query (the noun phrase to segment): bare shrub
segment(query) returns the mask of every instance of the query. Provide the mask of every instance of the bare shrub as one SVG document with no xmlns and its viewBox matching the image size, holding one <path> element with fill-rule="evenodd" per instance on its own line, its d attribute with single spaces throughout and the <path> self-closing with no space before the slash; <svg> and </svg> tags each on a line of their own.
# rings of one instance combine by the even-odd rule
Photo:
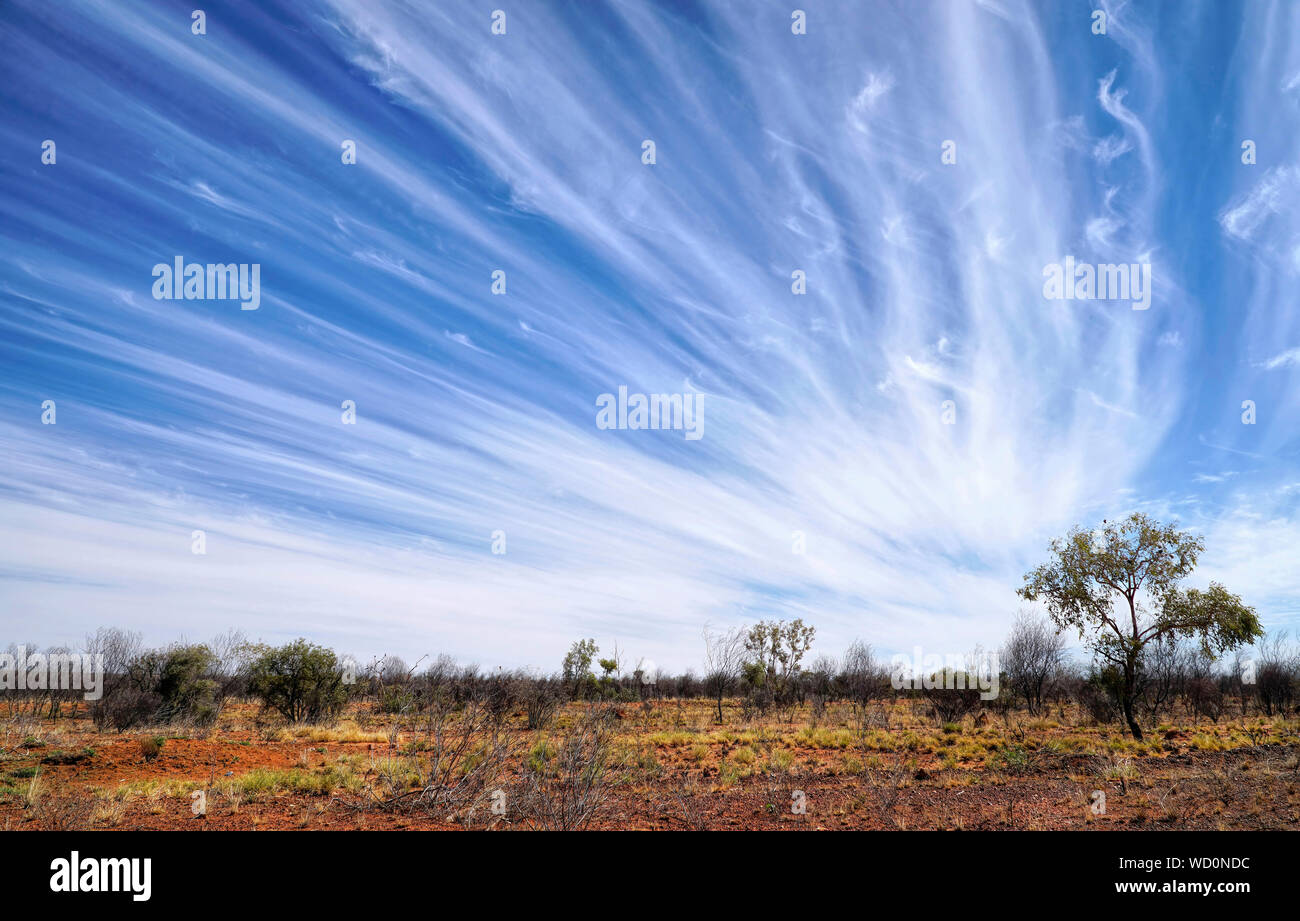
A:
<svg viewBox="0 0 1300 921">
<path fill-rule="evenodd" d="M 677 813 L 689 830 L 700 831 L 708 830 L 709 824 L 708 817 L 704 807 L 705 794 L 699 782 L 691 775 L 684 781 L 679 789 L 674 794 L 677 807 Z"/>
<path fill-rule="evenodd" d="M 1022 610 L 1018 615 L 1011 632 L 1001 652 L 1000 663 L 1012 693 L 1024 702 L 1031 715 L 1036 716 L 1041 713 L 1045 699 L 1050 694 L 1057 679 L 1064 653 L 1065 640 L 1047 618 L 1036 617 L 1030 612 Z"/>
<path fill-rule="evenodd" d="M 146 699 L 130 678 L 130 668 L 143 652 L 143 639 L 140 633 L 105 627 L 86 637 L 86 654 L 103 657 L 103 685 L 101 698 L 91 704 L 91 716 L 98 729 L 110 728 L 120 731 L 146 719 L 156 709 L 157 701 Z"/>
<path fill-rule="evenodd" d="M 975 681 L 974 675 L 968 672 L 946 668 L 932 675 L 923 685 L 923 694 L 938 725 L 959 722 L 967 715 L 981 706 L 981 693 Z"/>
<path fill-rule="evenodd" d="M 518 752 L 518 743 L 480 699 L 458 704 L 448 695 L 443 695 L 431 705 L 420 729 L 401 751 L 373 760 L 374 780 L 365 787 L 359 807 L 408 812 L 421 811 L 466 824 L 490 814 L 485 808 L 494 791 L 505 783 L 508 767 Z"/>
<path fill-rule="evenodd" d="M 207 644 L 212 656 L 211 678 L 216 682 L 216 697 L 219 702 L 242 696 L 247 692 L 248 671 L 252 656 L 253 649 L 243 632 L 231 629 L 216 636 Z"/>
<path fill-rule="evenodd" d="M 617 772 L 621 767 L 614 757 L 614 713 L 608 706 L 592 705 L 582 715 L 556 742 L 534 757 L 525 767 L 518 798 L 524 819 L 531 827 L 554 830 L 578 830 L 586 828 L 595 818 L 610 796 L 618 780 Z"/>
<path fill-rule="evenodd" d="M 1271 641 L 1260 644 L 1256 668 L 1255 693 L 1266 715 L 1284 714 L 1294 701 L 1297 683 L 1300 683 L 1300 651 L 1287 641 L 1287 634 L 1283 632 L 1275 635 Z"/>
<path fill-rule="evenodd" d="M 1184 698 L 1188 709 L 1195 718 L 1205 717 L 1217 723 L 1223 714 L 1227 703 L 1221 676 L 1215 674 L 1212 658 L 1198 650 L 1190 657 L 1184 688 Z"/>
<path fill-rule="evenodd" d="M 886 708 L 880 708 L 879 720 L 872 717 L 872 704 L 889 696 L 890 687 L 889 673 L 886 667 L 876 659 L 872 645 L 856 639 L 848 648 L 843 658 L 840 680 L 845 692 L 854 710 L 854 721 L 860 730 L 865 730 L 878 723 L 885 727 L 889 724 Z"/>
<path fill-rule="evenodd" d="M 556 681 L 546 678 L 531 679 L 524 677 L 519 679 L 516 695 L 523 702 L 528 729 L 535 731 L 547 729 L 553 721 L 562 699 L 562 689 Z"/>
<path fill-rule="evenodd" d="M 1140 692 L 1139 702 L 1150 723 L 1158 722 L 1160 714 L 1173 704 L 1174 700 L 1185 695 L 1188 673 L 1194 654 L 1191 648 L 1174 637 L 1165 637 L 1147 645 L 1142 654 L 1138 684 Z"/>
<path fill-rule="evenodd" d="M 900 825 L 895 810 L 904 788 L 910 784 L 914 771 L 914 762 L 908 759 L 906 752 L 889 753 L 880 767 L 869 769 L 868 778 L 878 794 L 878 805 L 881 816 L 895 826 Z"/>
<path fill-rule="evenodd" d="M 49 796 L 42 793 L 31 800 L 29 806 L 34 821 L 39 828 L 50 831 L 72 831 L 85 830 L 91 826 L 92 799 L 88 797 Z"/>
<path fill-rule="evenodd" d="M 746 635 L 744 630 L 739 628 L 728 632 L 712 632 L 706 627 L 704 632 L 705 646 L 705 672 L 704 683 L 708 693 L 715 703 L 717 722 L 723 722 L 723 698 L 740 677 L 746 651 L 745 646 Z"/>
</svg>

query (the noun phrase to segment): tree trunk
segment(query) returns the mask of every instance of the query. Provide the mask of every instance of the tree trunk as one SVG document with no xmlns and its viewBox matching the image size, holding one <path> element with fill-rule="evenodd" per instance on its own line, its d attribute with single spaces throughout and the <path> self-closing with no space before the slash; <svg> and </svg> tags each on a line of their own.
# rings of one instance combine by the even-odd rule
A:
<svg viewBox="0 0 1300 921">
<path fill-rule="evenodd" d="M 1134 702 L 1136 679 L 1134 668 L 1131 664 L 1126 666 L 1122 702 L 1123 712 L 1129 729 L 1134 739 L 1141 741 L 1143 737 L 1141 728 L 1134 716 Z"/>
</svg>

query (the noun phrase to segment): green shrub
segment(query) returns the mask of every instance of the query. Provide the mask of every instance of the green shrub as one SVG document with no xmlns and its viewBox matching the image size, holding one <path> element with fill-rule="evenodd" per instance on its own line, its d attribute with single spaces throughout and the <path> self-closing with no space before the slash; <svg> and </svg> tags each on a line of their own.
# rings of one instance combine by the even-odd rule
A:
<svg viewBox="0 0 1300 921">
<path fill-rule="evenodd" d="M 165 651 L 156 691 L 162 699 L 157 720 L 166 723 L 181 721 L 204 725 L 214 722 L 220 710 L 217 682 L 207 677 L 217 666 L 216 658 L 206 645 L 174 646 Z"/>
<path fill-rule="evenodd" d="M 312 644 L 301 638 L 281 647 L 258 646 L 250 670 L 249 691 L 262 701 L 264 707 L 278 712 L 291 723 L 320 722 L 336 718 L 347 700 L 347 689 L 343 682 L 343 672 L 333 650 Z"/>
<path fill-rule="evenodd" d="M 120 731 L 139 725 L 182 723 L 207 726 L 215 721 L 221 709 L 221 697 L 217 683 L 210 676 L 218 665 L 216 657 L 206 645 L 178 645 L 146 652 L 126 664 L 124 679 L 115 683 L 93 710 L 97 725 L 110 726 Z"/>
</svg>

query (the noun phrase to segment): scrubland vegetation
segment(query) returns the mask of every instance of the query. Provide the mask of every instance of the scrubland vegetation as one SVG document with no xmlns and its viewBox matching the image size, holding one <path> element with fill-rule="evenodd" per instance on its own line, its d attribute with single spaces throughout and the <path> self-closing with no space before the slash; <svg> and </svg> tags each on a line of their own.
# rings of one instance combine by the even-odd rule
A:
<svg viewBox="0 0 1300 921">
<path fill-rule="evenodd" d="M 8 828 L 131 827 L 445 828 L 1042 827 L 1298 827 L 1300 817 L 1300 652 L 1282 635 L 1218 662 L 1195 643 L 1171 641 L 1150 646 L 1140 663 L 1134 714 L 1145 730 L 1140 742 L 1127 731 L 1121 700 L 1123 676 L 1106 664 L 1079 665 L 1065 658 L 1064 642 L 1045 620 L 1024 614 L 1001 647 L 998 694 L 985 701 L 977 690 L 937 687 L 896 689 L 886 664 L 862 641 L 837 658 L 808 657 L 812 628 L 794 622 L 705 637 L 702 671 L 649 674 L 579 640 L 554 675 L 463 667 L 445 658 L 412 666 L 391 655 L 355 669 L 331 651 L 301 640 L 275 648 L 248 644 L 232 634 L 210 643 L 144 650 L 137 635 L 103 629 L 87 644 L 113 658 L 101 701 L 86 702 L 78 691 L 7 692 L 0 731 L 0 824 Z M 1096 790 L 1106 792 L 1106 811 L 1095 812 Z"/>
<path fill-rule="evenodd" d="M 1053 560 L 1028 574 L 1022 596 L 1046 603 L 1047 616 L 1023 610 L 993 657 L 974 651 L 965 662 L 904 674 L 858 640 L 837 657 L 813 654 L 816 628 L 797 619 L 703 632 L 700 670 L 671 674 L 578 638 L 551 674 L 385 656 L 364 664 L 302 639 L 278 646 L 251 643 L 234 631 L 207 642 L 146 649 L 139 634 L 105 627 L 87 639 L 84 650 L 104 658 L 103 697 L 87 702 L 81 690 L 9 689 L 0 694 L 0 825 L 5 828 L 869 828 L 1300 828 L 1300 651 L 1283 633 L 1265 637 L 1252 610 L 1217 584 L 1202 593 L 1177 586 L 1200 550 L 1194 539 L 1135 516 L 1096 532 L 1077 531 L 1052 547 Z M 1077 630 L 1092 658 L 1068 657 L 1064 630 Z M 1110 589 L 1128 601 L 1131 622 L 1112 612 Z M 1137 599 L 1144 581 L 1158 604 Z M 989 681 L 972 681 L 990 661 Z"/>
</svg>

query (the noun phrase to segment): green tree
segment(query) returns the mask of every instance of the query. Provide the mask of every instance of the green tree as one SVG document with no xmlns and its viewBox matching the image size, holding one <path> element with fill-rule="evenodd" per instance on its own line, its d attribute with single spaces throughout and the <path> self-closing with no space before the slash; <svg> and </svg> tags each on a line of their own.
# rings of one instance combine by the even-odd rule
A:
<svg viewBox="0 0 1300 921">
<path fill-rule="evenodd" d="M 1143 733 L 1134 716 L 1135 695 L 1144 647 L 1165 637 L 1197 637 L 1206 653 L 1212 656 L 1251 642 L 1264 634 L 1254 610 L 1217 583 L 1211 582 L 1207 590 L 1183 589 L 1180 584 L 1192 571 L 1204 546 L 1202 539 L 1136 512 L 1121 522 L 1104 521 L 1102 528 L 1092 531 L 1076 527 L 1063 539 L 1052 540 L 1050 560 L 1026 574 L 1018 595 L 1029 601 L 1043 600 L 1054 623 L 1061 629 L 1074 628 L 1100 658 L 1116 667 L 1121 678 L 1118 690 L 1122 712 L 1133 737 L 1140 740 Z"/>
<path fill-rule="evenodd" d="M 280 713 L 291 723 L 322 721 L 337 716 L 347 699 L 343 671 L 334 652 L 330 649 L 312 644 L 301 638 L 280 647 L 259 646 L 255 648 L 249 675 L 249 691 L 262 700 L 263 705 Z"/>
<path fill-rule="evenodd" d="M 800 675 L 802 659 L 809 649 L 815 635 L 815 628 L 804 624 L 800 618 L 792 621 L 760 621 L 751 628 L 745 640 L 745 648 L 753 663 L 761 666 L 761 673 L 773 696 L 779 703 L 787 700 L 792 682 Z"/>
<path fill-rule="evenodd" d="M 562 676 L 564 681 L 576 695 L 582 687 L 595 681 L 595 677 L 590 667 L 598 649 L 593 639 L 581 639 L 574 642 L 563 661 Z"/>
</svg>

